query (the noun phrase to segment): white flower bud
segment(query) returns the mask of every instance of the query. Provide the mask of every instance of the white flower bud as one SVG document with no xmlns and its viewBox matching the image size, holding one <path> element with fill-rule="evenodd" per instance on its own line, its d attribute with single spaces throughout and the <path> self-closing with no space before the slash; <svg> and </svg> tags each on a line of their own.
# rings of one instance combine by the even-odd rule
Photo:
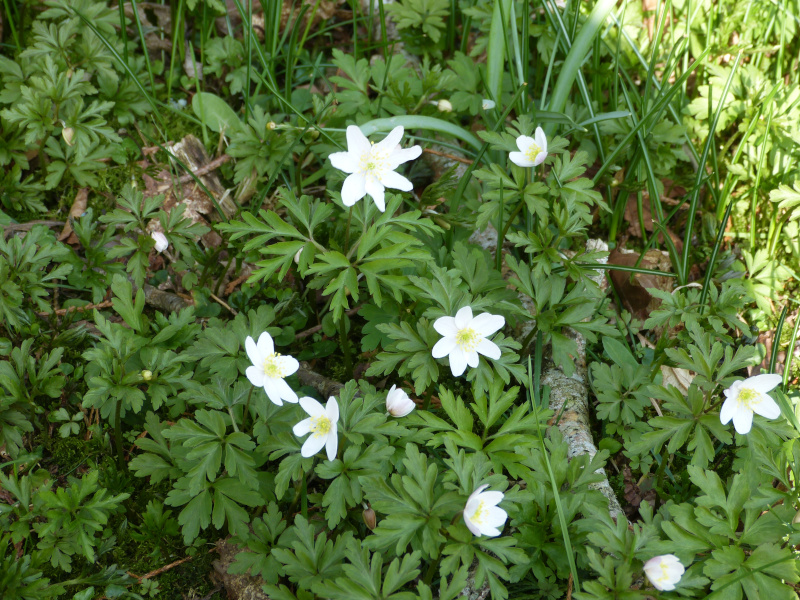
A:
<svg viewBox="0 0 800 600">
<path fill-rule="evenodd" d="M 64 140 L 68 146 L 73 146 L 74 130 L 70 127 L 64 127 L 62 130 L 62 136 Z"/>
<path fill-rule="evenodd" d="M 167 249 L 169 245 L 169 243 L 164 233 L 157 231 L 151 232 L 151 237 L 155 242 L 155 250 L 160 253 Z"/>
<path fill-rule="evenodd" d="M 395 417 L 402 417 L 407 415 L 413 411 L 416 405 L 409 397 L 405 391 L 393 385 L 387 394 L 386 403 L 386 409 L 389 414 Z"/>
<path fill-rule="evenodd" d="M 489 99 L 483 99 L 482 104 L 482 109 L 485 110 L 489 110 L 493 109 L 496 105 L 497 104 L 493 101 Z"/>
<path fill-rule="evenodd" d="M 298 250 L 294 257 L 294 261 L 298 266 L 299 264 L 301 255 L 303 248 L 302 248 Z"/>
<path fill-rule="evenodd" d="M 452 112 L 453 108 L 451 102 L 445 99 L 438 100 L 437 106 L 438 110 L 442 112 Z"/>
<path fill-rule="evenodd" d="M 144 381 L 149 381 L 152 379 L 153 375 L 152 371 L 148 370 L 142 370 L 141 372 L 141 376 Z"/>
</svg>

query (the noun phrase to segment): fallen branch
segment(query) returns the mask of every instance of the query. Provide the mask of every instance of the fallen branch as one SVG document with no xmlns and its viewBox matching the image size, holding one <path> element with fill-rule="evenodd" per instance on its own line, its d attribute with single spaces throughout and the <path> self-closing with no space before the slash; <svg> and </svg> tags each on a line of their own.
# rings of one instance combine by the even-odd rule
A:
<svg viewBox="0 0 800 600">
<path fill-rule="evenodd" d="M 157 576 L 181 564 L 191 561 L 193 558 L 193 556 L 187 556 L 186 558 L 180 559 L 153 571 L 141 576 L 138 576 L 130 572 L 127 572 L 128 575 L 136 579 L 140 582 L 147 579 Z"/>
</svg>

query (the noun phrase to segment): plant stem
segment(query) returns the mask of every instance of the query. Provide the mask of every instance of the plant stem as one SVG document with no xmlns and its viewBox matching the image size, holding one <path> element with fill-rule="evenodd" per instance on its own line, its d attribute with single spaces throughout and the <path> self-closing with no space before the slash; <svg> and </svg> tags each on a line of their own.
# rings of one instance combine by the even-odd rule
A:
<svg viewBox="0 0 800 600">
<path fill-rule="evenodd" d="M 347 337 L 346 319 L 347 319 L 346 315 L 343 315 L 339 322 L 340 344 L 341 344 L 344 361 L 345 373 L 348 379 L 352 379 L 353 375 L 353 369 L 352 360 L 349 343 Z"/>
<path fill-rule="evenodd" d="M 121 410 L 122 400 L 120 399 L 116 401 L 114 424 L 114 434 L 118 463 L 118 467 L 123 470 L 124 464 L 124 455 L 121 431 Z"/>
<path fill-rule="evenodd" d="M 351 205 L 348 213 L 348 217 L 346 227 L 345 238 L 344 249 L 346 253 L 349 249 L 350 229 L 353 209 Z"/>
</svg>

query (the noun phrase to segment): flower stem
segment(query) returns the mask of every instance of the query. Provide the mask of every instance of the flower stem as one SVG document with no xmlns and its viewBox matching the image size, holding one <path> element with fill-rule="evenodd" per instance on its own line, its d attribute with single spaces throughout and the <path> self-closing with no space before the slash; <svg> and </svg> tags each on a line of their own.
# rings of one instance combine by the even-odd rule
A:
<svg viewBox="0 0 800 600">
<path fill-rule="evenodd" d="M 346 227 L 345 238 L 344 249 L 346 253 L 349 249 L 350 229 L 353 209 L 351 205 L 348 213 L 348 217 Z"/>
<path fill-rule="evenodd" d="M 118 467 L 123 470 L 124 464 L 124 455 L 121 432 L 121 408 L 122 400 L 118 399 L 115 408 L 114 431 L 115 444 L 117 453 Z"/>
<path fill-rule="evenodd" d="M 254 387 L 251 387 L 247 398 L 243 413 L 242 420 L 242 428 L 244 429 L 247 419 L 249 415 L 249 407 Z"/>
<path fill-rule="evenodd" d="M 339 322 L 340 343 L 341 345 L 344 361 L 346 379 L 352 379 L 353 375 L 353 369 L 352 360 L 349 343 L 347 338 L 346 323 L 347 315 L 343 315 Z"/>
<path fill-rule="evenodd" d="M 426 585 L 430 585 L 442 559 L 441 551 L 438 557 L 431 563 L 426 573 L 424 578 L 424 582 Z"/>
</svg>

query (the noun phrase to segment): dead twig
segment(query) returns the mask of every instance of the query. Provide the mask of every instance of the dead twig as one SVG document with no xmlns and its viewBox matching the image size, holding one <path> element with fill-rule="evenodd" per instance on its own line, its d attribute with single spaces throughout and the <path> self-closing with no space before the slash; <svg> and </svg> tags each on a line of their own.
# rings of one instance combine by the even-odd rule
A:
<svg viewBox="0 0 800 600">
<path fill-rule="evenodd" d="M 222 306 L 225 308 L 235 316 L 239 313 L 237 311 L 231 307 L 224 301 L 212 293 L 209 293 L 210 297 L 217 302 Z"/>
<path fill-rule="evenodd" d="M 315 326 L 308 329 L 295 334 L 295 338 L 299 339 L 307 337 L 322 330 L 322 324 Z M 358 313 L 362 305 L 360 305 L 349 310 L 345 313 L 348 317 L 353 316 Z"/>
<path fill-rule="evenodd" d="M 177 183 L 181 185 L 192 182 L 196 178 L 200 177 L 209 173 L 231 160 L 231 156 L 226 154 L 212 160 L 203 166 L 189 173 L 184 174 L 179 178 Z M 159 192 L 165 191 L 173 187 L 173 182 L 159 186 L 157 190 Z"/>
<path fill-rule="evenodd" d="M 449 159 L 458 162 L 469 165 L 473 164 L 474 161 L 472 160 L 441 152 L 428 148 L 424 148 L 422 152 L 429 154 Z"/>
<path fill-rule="evenodd" d="M 85 311 L 96 309 L 108 308 L 112 306 L 112 301 L 104 301 L 97 304 L 90 304 L 82 306 L 73 306 L 56 310 L 51 313 L 42 312 L 38 312 L 36 316 L 42 317 L 46 317 L 52 314 L 58 316 L 64 316 L 72 312 Z"/>
<path fill-rule="evenodd" d="M 140 582 L 143 580 L 152 578 L 165 572 L 181 564 L 191 561 L 193 558 L 193 556 L 188 556 L 180 559 L 153 571 L 141 576 L 138 576 L 130 572 L 126 573 L 130 576 L 136 579 Z"/>
<path fill-rule="evenodd" d="M 38 225 L 49 227 L 60 227 L 64 226 L 64 221 L 46 220 L 37 220 L 24 223 L 14 223 L 6 225 L 0 225 L 3 229 L 3 237 L 6 239 L 7 234 L 19 231 L 29 231 L 34 227 Z"/>
</svg>

